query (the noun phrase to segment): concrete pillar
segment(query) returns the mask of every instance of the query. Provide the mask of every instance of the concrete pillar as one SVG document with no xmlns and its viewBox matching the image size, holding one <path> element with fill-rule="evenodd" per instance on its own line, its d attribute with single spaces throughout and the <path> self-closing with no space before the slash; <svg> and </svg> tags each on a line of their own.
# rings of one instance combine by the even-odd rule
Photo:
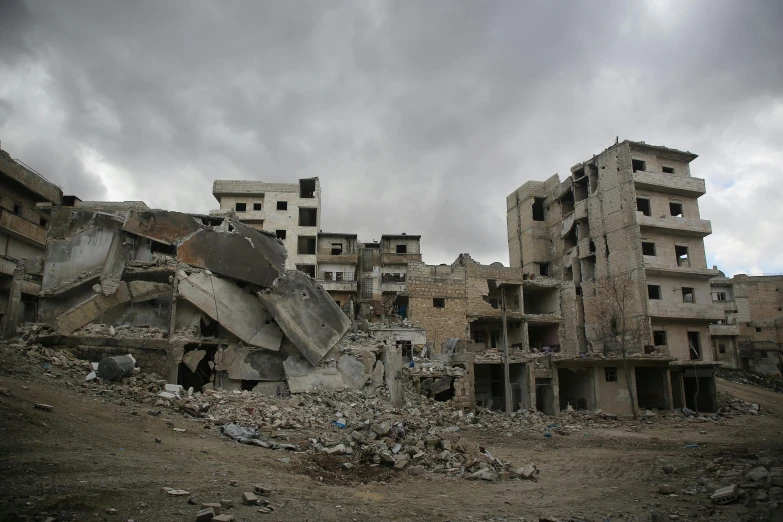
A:
<svg viewBox="0 0 783 522">
<path fill-rule="evenodd" d="M 667 369 L 665 372 L 666 378 L 666 390 L 667 394 L 666 398 L 668 405 L 668 409 L 672 411 L 674 410 L 673 397 L 672 380 L 671 375 L 671 371 Z"/>
<path fill-rule="evenodd" d="M 24 260 L 19 260 L 14 271 L 9 292 L 9 298 L 5 320 L 3 326 L 2 336 L 7 339 L 13 337 L 16 333 L 20 314 L 22 307 L 22 301 L 21 301 L 25 264 Z"/>
<path fill-rule="evenodd" d="M 384 355 L 384 363 L 386 375 L 386 381 L 389 392 L 391 402 L 394 407 L 400 407 L 404 406 L 404 393 L 402 383 L 402 359 L 400 349 L 396 346 L 385 346 Z"/>
</svg>

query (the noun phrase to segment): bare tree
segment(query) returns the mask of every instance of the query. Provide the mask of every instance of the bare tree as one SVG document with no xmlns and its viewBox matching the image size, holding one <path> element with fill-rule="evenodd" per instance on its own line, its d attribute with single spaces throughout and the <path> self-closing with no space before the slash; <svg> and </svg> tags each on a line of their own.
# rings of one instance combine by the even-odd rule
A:
<svg viewBox="0 0 783 522">
<path fill-rule="evenodd" d="M 628 272 L 595 280 L 596 290 L 596 298 L 594 307 L 595 321 L 587 325 L 593 332 L 596 338 L 603 343 L 604 353 L 619 352 L 622 357 L 624 374 L 631 402 L 633 418 L 638 419 L 635 394 L 632 385 L 632 381 L 627 359 L 628 353 L 639 349 L 649 341 L 649 329 L 646 315 L 640 314 L 635 303 L 639 302 L 636 292 L 637 283 Z"/>
</svg>

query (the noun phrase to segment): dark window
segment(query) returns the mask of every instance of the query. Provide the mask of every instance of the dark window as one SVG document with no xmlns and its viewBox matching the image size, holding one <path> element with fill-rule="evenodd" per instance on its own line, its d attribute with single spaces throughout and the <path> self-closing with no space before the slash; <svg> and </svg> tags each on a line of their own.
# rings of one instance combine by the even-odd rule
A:
<svg viewBox="0 0 783 522">
<path fill-rule="evenodd" d="M 674 174 L 675 171 L 673 167 L 669 167 L 663 166 L 662 169 L 663 173 Z"/>
<path fill-rule="evenodd" d="M 671 217 L 672 216 L 679 217 L 683 217 L 683 207 L 682 203 L 672 202 L 669 203 Z"/>
<path fill-rule="evenodd" d="M 692 360 L 701 359 L 701 353 L 699 337 L 699 332 L 687 332 L 689 348 L 690 359 Z"/>
<path fill-rule="evenodd" d="M 288 208 L 288 202 L 286 201 L 277 201 L 277 210 L 287 210 Z"/>
<path fill-rule="evenodd" d="M 759 351 L 761 358 L 768 358 L 768 351 Z"/>
<path fill-rule="evenodd" d="M 688 254 L 688 248 L 685 246 L 675 245 L 675 252 L 678 266 L 682 267 L 686 267 L 690 266 Z"/>
<path fill-rule="evenodd" d="M 39 225 L 44 228 L 47 228 L 48 230 L 48 222 L 45 218 L 41 217 L 39 220 Z"/>
<path fill-rule="evenodd" d="M 648 298 L 657 300 L 661 299 L 661 289 L 660 285 L 647 285 L 648 291 Z"/>
<path fill-rule="evenodd" d="M 605 378 L 606 382 L 617 382 L 617 368 L 615 367 L 606 367 L 605 370 Z"/>
<path fill-rule="evenodd" d="M 262 210 L 262 203 L 254 203 L 253 205 L 253 209 L 254 211 L 258 211 Z"/>
<path fill-rule="evenodd" d="M 327 281 L 332 281 L 333 279 L 333 272 L 329 271 L 325 271 L 327 272 L 324 272 L 324 280 Z"/>
<path fill-rule="evenodd" d="M 433 307 L 438 308 L 445 308 L 445 298 L 433 298 Z"/>
<path fill-rule="evenodd" d="M 481 330 L 476 330 L 478 331 L 474 331 L 474 338 L 473 338 L 476 343 L 484 344 L 485 342 L 485 331 Z"/>
<path fill-rule="evenodd" d="M 315 237 L 305 236 L 299 236 L 298 239 L 298 244 L 297 253 L 305 255 L 311 255 L 316 253 L 316 242 Z"/>
<path fill-rule="evenodd" d="M 238 212 L 245 212 L 246 210 L 246 203 L 236 203 L 235 206 L 235 210 Z"/>
<path fill-rule="evenodd" d="M 315 179 L 301 179 L 300 182 L 300 198 L 314 198 L 316 186 Z"/>
<path fill-rule="evenodd" d="M 16 216 L 17 215 L 21 216 L 22 212 L 22 208 L 20 205 L 14 204 L 13 208 L 13 212 Z"/>
<path fill-rule="evenodd" d="M 532 209 L 532 217 L 534 221 L 545 221 L 544 202 L 544 198 L 534 198 Z"/>
<path fill-rule="evenodd" d="M 334 255 L 338 255 L 342 254 L 343 250 L 343 245 L 340 243 L 332 243 L 331 246 L 331 254 Z"/>
<path fill-rule="evenodd" d="M 338 281 L 343 281 L 344 279 L 344 273 L 342 272 L 336 272 L 335 275 L 335 280 Z"/>
<path fill-rule="evenodd" d="M 304 226 L 313 227 L 317 225 L 317 208 L 299 208 L 299 226 Z"/>
<path fill-rule="evenodd" d="M 548 276 L 549 274 L 549 263 L 539 263 L 539 274 L 542 276 Z"/>
<path fill-rule="evenodd" d="M 651 256 L 655 256 L 656 255 L 655 250 L 655 244 L 651 242 L 642 242 L 642 247 L 643 255 Z"/>
<path fill-rule="evenodd" d="M 646 171 L 646 162 L 642 160 L 632 159 L 632 164 L 633 172 L 642 171 Z"/>
<path fill-rule="evenodd" d="M 655 346 L 662 346 L 666 345 L 666 331 L 660 330 L 654 330 L 653 333 L 653 340 Z"/>
<path fill-rule="evenodd" d="M 402 244 L 398 244 L 397 246 L 396 244 L 396 253 L 400 254 L 404 254 L 407 253 L 407 245 Z"/>
<path fill-rule="evenodd" d="M 762 332 L 762 328 L 760 327 L 756 327 L 755 330 L 757 332 Z"/>
<path fill-rule="evenodd" d="M 296 265 L 297 270 L 307 274 L 309 276 L 313 278 L 315 278 L 315 265 Z"/>
<path fill-rule="evenodd" d="M 651 211 L 650 200 L 645 198 L 637 198 L 637 211 L 641 211 L 645 216 L 650 216 L 652 215 Z"/>
<path fill-rule="evenodd" d="M 724 292 L 716 292 L 716 300 L 719 301 L 726 301 L 726 293 Z"/>
<path fill-rule="evenodd" d="M 682 288 L 683 302 L 686 303 L 693 303 L 695 302 L 695 298 L 694 289 L 692 288 L 684 287 Z"/>
<path fill-rule="evenodd" d="M 277 230 L 275 231 L 277 239 L 285 240 L 286 238 L 286 230 Z"/>
<path fill-rule="evenodd" d="M 725 344 L 720 344 L 718 345 L 719 351 L 719 353 L 726 353 L 726 348 Z"/>
</svg>

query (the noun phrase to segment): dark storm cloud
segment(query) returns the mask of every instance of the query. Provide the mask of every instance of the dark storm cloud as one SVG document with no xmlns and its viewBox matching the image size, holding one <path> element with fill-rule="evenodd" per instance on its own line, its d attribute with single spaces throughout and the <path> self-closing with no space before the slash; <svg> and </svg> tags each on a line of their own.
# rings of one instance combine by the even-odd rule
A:
<svg viewBox="0 0 783 522">
<path fill-rule="evenodd" d="M 468 2 L 105 2 L 95 1 L 4 3 L 0 16 L 0 75 L 11 80 L 0 85 L 0 130 L 4 148 L 83 198 L 142 199 L 155 206 L 201 212 L 217 206 L 209 191 L 215 178 L 242 178 L 284 182 L 315 175 L 323 181 L 323 230 L 356 232 L 364 239 L 378 239 L 381 233 L 421 233 L 426 262 L 449 262 L 463 251 L 484 262 L 506 261 L 505 196 L 528 179 L 544 179 L 606 148 L 616 136 L 692 150 L 702 155 L 692 166 L 694 175 L 708 179 L 709 194 L 701 199 L 702 216 L 713 221 L 714 235 L 708 239 L 708 255 L 729 270 L 774 270 L 783 260 L 762 238 L 783 216 L 774 202 L 780 138 L 783 132 L 781 4 L 777 2 Z M 756 241 L 745 230 L 758 223 Z M 737 202 L 747 206 L 738 218 Z"/>
</svg>

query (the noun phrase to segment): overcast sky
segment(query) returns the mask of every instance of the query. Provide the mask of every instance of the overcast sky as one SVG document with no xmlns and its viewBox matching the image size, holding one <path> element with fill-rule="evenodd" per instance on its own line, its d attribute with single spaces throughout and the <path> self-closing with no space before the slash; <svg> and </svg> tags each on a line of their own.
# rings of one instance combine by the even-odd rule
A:
<svg viewBox="0 0 783 522">
<path fill-rule="evenodd" d="M 216 1 L 40 1 L 0 0 L 0 140 L 4 149 L 82 199 L 143 200 L 153 207 L 203 213 L 218 207 L 210 190 L 214 178 L 293 182 L 300 177 L 321 177 L 323 231 L 358 233 L 363 240 L 379 239 L 382 233 L 420 234 L 426 263 L 451 262 L 463 251 L 482 262 L 508 262 L 504 198 L 527 180 L 567 175 L 571 166 L 598 153 L 619 137 L 696 152 L 691 175 L 706 179 L 708 193 L 700 199 L 701 217 L 712 220 L 714 233 L 706 239 L 708 261 L 727 272 L 782 273 L 783 179 L 783 1 L 764 1 L 534 2 L 516 1 Z"/>
</svg>

